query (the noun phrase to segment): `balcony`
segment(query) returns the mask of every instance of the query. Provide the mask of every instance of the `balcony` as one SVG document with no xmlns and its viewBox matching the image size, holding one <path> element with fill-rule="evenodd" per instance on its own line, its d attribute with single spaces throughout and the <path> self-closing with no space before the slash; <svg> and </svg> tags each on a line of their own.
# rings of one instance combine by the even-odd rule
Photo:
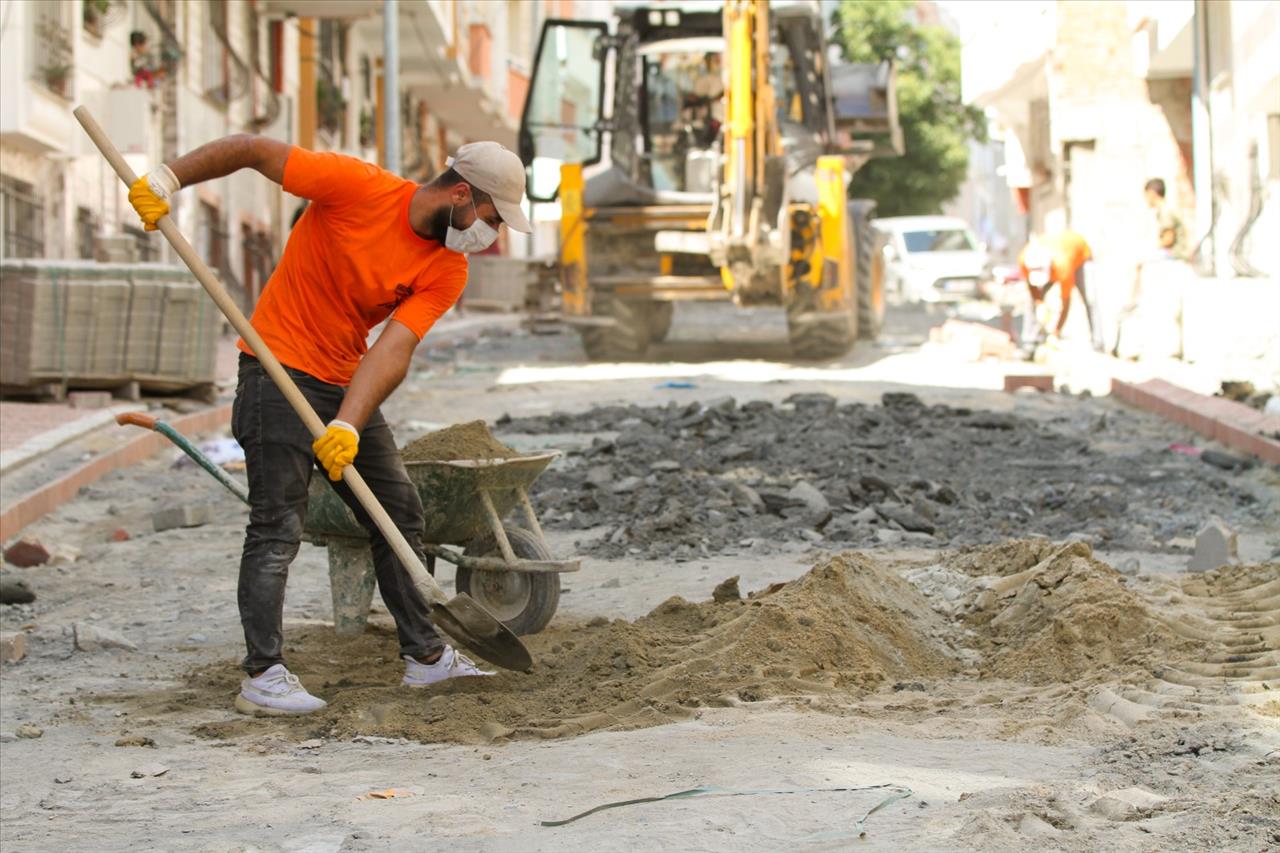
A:
<svg viewBox="0 0 1280 853">
<path fill-rule="evenodd" d="M 69 143 L 77 129 L 70 111 L 75 82 L 73 54 L 71 45 L 72 31 L 67 23 L 49 16 L 48 8 L 34 4 L 6 4 L 6 15 L 11 16 L 0 37 L 0 91 L 4 92 L 4 109 L 0 111 L 0 141 L 37 153 L 69 153 Z"/>
<path fill-rule="evenodd" d="M 355 19 L 365 17 L 371 14 L 380 14 L 382 4 L 373 0 L 324 0 L 323 4 L 312 0 L 259 0 L 257 7 L 262 15 L 289 15 L 304 17 Z"/>
<path fill-rule="evenodd" d="M 401 91 L 426 102 L 432 114 L 441 118 L 451 131 L 465 138 L 497 140 L 513 150 L 516 144 L 516 126 L 507 113 L 507 104 L 486 91 L 481 73 L 492 73 L 499 63 L 489 62 L 482 56 L 473 57 L 458 49 L 453 37 L 454 22 L 446 15 L 452 7 L 423 0 L 399 0 L 400 60 Z M 377 58 L 383 54 L 381 3 L 362 5 L 367 14 L 371 6 L 380 14 L 365 17 L 355 23 L 352 33 L 360 51 Z M 337 16 L 326 4 L 323 8 L 326 16 Z M 458 37 L 465 42 L 468 36 L 459 32 Z"/>
</svg>

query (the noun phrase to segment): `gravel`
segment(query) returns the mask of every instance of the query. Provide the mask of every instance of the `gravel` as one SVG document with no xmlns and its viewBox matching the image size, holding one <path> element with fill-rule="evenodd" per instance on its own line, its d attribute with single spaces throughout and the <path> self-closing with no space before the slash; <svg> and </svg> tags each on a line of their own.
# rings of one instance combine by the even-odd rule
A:
<svg viewBox="0 0 1280 853">
<path fill-rule="evenodd" d="M 599 407 L 584 413 L 498 419 L 498 434 L 540 436 L 552 447 L 558 434 L 617 434 L 571 451 L 537 481 L 532 494 L 543 524 L 554 529 L 603 531 L 578 545 L 587 555 L 685 559 L 744 550 L 765 553 L 785 541 L 848 546 L 907 541 L 919 545 L 956 546 L 1036 534 L 1057 539 L 1078 533 L 1105 547 L 1159 550 L 1175 538 L 1190 536 L 1210 513 L 1238 520 L 1257 519 L 1266 512 L 1251 489 L 1232 475 L 1169 452 L 1157 439 L 1134 441 L 1114 417 L 1103 416 L 1083 430 L 1077 421 L 1049 424 L 1014 414 L 924 403 L 912 393 L 884 394 L 881 405 L 845 404 L 821 393 L 795 394 L 779 406 L 761 400 L 738 405 L 731 397 L 687 405 Z"/>
</svg>

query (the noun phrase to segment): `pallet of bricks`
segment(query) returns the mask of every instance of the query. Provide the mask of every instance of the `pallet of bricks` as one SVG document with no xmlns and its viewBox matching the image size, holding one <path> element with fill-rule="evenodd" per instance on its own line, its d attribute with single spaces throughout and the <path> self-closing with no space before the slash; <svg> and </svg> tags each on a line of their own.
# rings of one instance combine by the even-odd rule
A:
<svg viewBox="0 0 1280 853">
<path fill-rule="evenodd" d="M 8 395 L 63 398 L 69 389 L 107 389 L 134 399 L 140 391 L 208 397 L 214 392 L 217 345 L 223 320 L 186 267 L 144 263 L 101 263 L 89 261 L 8 259 L 0 262 L 0 391 Z"/>
</svg>

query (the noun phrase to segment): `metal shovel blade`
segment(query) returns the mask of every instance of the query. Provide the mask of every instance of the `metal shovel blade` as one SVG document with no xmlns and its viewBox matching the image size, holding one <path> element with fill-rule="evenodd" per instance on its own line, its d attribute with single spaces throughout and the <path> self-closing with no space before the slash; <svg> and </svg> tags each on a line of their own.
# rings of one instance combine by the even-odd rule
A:
<svg viewBox="0 0 1280 853">
<path fill-rule="evenodd" d="M 467 595 L 461 593 L 446 603 L 435 603 L 431 605 L 432 618 L 436 625 L 458 642 L 484 660 L 506 669 L 523 672 L 532 668 L 531 655 L 516 635 Z"/>
</svg>

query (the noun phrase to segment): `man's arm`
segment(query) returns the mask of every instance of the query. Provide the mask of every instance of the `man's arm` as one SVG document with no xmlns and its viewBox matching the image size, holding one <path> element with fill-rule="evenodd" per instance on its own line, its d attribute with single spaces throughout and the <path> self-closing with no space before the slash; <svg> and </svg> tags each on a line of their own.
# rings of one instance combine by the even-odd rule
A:
<svg viewBox="0 0 1280 853">
<path fill-rule="evenodd" d="M 148 231 L 156 230 L 156 223 L 169 212 L 168 197 L 184 186 L 226 176 L 243 168 L 252 168 L 279 184 L 283 184 L 285 163 L 292 147 L 284 143 L 264 137 L 241 134 L 219 139 L 202 146 L 166 165 L 162 164 L 151 172 L 138 178 L 130 187 L 128 198 Z"/>
<path fill-rule="evenodd" d="M 420 340 L 407 326 L 393 319 L 360 361 L 336 418 L 362 430 L 373 413 L 406 376 L 414 350 Z"/>
<path fill-rule="evenodd" d="M 248 134 L 237 134 L 209 142 L 167 164 L 183 187 L 229 175 L 243 168 L 252 168 L 279 185 L 283 183 L 285 165 L 291 146 L 286 143 L 265 137 Z"/>
</svg>

